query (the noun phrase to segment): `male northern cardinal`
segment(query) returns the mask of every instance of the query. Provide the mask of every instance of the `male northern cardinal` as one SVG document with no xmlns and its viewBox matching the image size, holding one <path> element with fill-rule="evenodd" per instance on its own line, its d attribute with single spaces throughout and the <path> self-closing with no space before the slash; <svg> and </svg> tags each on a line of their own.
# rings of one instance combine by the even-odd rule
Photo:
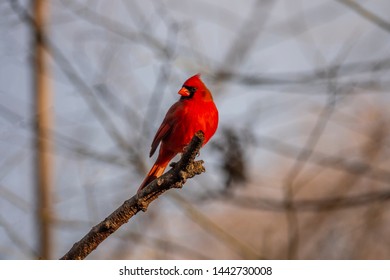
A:
<svg viewBox="0 0 390 280">
<path fill-rule="evenodd" d="M 218 111 L 213 101 L 212 95 L 210 91 L 200 79 L 200 73 L 187 79 L 178 93 L 182 97 L 169 109 L 163 121 L 154 138 L 151 146 L 150 157 L 152 156 L 161 142 L 158 158 L 139 188 L 138 193 L 152 181 L 162 175 L 168 164 L 178 153 L 182 153 L 184 148 L 188 145 L 195 133 L 200 130 L 204 133 L 204 139 L 203 146 L 207 143 L 216 131 L 218 124 Z"/>
</svg>

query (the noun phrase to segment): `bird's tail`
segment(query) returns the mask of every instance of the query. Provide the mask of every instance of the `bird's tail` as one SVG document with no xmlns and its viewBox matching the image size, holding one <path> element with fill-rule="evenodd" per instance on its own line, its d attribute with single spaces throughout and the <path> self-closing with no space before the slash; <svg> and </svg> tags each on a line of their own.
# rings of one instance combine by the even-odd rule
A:
<svg viewBox="0 0 390 280">
<path fill-rule="evenodd" d="M 139 188 L 137 192 L 138 193 L 151 182 L 155 179 L 161 176 L 166 168 L 169 162 L 170 161 L 165 161 L 167 162 L 156 162 L 151 169 L 142 183 Z"/>
</svg>

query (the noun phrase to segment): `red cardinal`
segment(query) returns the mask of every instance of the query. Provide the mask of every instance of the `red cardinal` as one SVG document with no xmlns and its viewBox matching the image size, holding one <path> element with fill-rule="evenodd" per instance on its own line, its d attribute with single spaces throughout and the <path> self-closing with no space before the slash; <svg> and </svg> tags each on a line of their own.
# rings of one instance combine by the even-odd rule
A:
<svg viewBox="0 0 390 280">
<path fill-rule="evenodd" d="M 178 93 L 181 97 L 168 111 L 163 121 L 154 138 L 151 146 L 150 157 L 152 156 L 161 142 L 158 158 L 139 188 L 138 193 L 151 182 L 155 179 L 162 175 L 168 164 L 178 153 L 182 153 L 184 148 L 188 145 L 195 133 L 200 130 L 203 131 L 205 139 L 203 145 L 207 143 L 216 131 L 218 124 L 218 111 L 213 101 L 212 94 L 201 80 L 199 73 L 185 81 Z"/>
</svg>

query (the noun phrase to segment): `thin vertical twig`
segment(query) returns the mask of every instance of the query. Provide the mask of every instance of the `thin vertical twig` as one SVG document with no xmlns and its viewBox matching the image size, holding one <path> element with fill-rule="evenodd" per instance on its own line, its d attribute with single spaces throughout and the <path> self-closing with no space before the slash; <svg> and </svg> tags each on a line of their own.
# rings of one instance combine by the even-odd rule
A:
<svg viewBox="0 0 390 280">
<path fill-rule="evenodd" d="M 34 65 L 34 69 L 33 73 L 35 82 L 34 87 L 35 95 L 35 131 L 36 159 L 37 211 L 38 229 L 39 256 L 44 259 L 50 259 L 52 248 L 52 231 L 51 227 L 53 214 L 51 194 L 53 189 L 52 182 L 53 173 L 52 138 L 53 115 L 52 110 L 52 89 L 50 81 L 50 71 L 48 65 L 48 50 L 42 39 L 45 35 L 46 23 L 48 15 L 48 1 L 44 0 L 38 0 L 34 2 L 34 15 L 36 24 L 34 45 L 35 50 Z"/>
</svg>

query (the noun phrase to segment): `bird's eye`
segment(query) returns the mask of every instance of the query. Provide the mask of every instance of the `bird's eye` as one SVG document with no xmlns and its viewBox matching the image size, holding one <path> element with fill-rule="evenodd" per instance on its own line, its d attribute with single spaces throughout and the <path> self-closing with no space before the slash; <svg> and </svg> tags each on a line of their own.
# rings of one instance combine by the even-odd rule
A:
<svg viewBox="0 0 390 280">
<path fill-rule="evenodd" d="M 196 87 L 186 86 L 187 90 L 189 91 L 191 95 L 195 93 L 197 89 Z"/>
</svg>

